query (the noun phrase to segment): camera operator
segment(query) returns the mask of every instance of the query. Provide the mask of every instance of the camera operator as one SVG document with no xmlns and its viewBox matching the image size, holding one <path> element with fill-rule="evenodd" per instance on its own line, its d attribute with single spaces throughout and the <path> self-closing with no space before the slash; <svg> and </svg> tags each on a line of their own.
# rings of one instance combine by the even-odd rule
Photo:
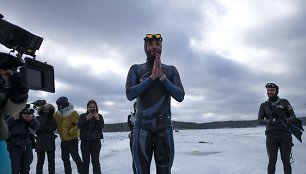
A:
<svg viewBox="0 0 306 174">
<path fill-rule="evenodd" d="M 14 115 L 23 109 L 27 101 L 28 95 L 28 88 L 22 85 L 19 74 L 17 73 L 13 73 L 10 71 L 8 66 L 11 66 L 19 63 L 17 59 L 16 61 L 16 57 L 10 55 L 5 53 L 0 53 L 0 159 L 1 163 L 0 164 L 1 171 L 5 173 L 11 173 L 11 166 L 9 156 L 6 145 L 5 139 L 9 138 L 8 137 L 8 128 L 3 118 L 7 115 Z M 20 64 L 21 66 L 21 61 Z"/>
<path fill-rule="evenodd" d="M 34 131 L 38 128 L 38 123 L 34 116 L 33 117 L 33 113 L 27 111 L 23 111 L 19 113 L 12 116 L 8 116 L 6 120 L 8 126 L 9 132 L 9 138 L 7 139 L 9 155 L 11 160 L 12 174 L 28 174 L 30 171 L 30 166 L 33 160 L 33 153 L 32 149 L 34 148 L 32 143 L 33 143 L 31 139 L 31 130 Z"/>
</svg>

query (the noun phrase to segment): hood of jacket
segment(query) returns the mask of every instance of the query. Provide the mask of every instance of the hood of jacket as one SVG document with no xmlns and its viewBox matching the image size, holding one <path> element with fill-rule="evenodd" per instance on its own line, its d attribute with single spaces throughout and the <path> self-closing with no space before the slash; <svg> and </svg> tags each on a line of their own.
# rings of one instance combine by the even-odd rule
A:
<svg viewBox="0 0 306 174">
<path fill-rule="evenodd" d="M 75 111 L 74 108 L 73 104 L 69 103 L 70 104 L 66 107 L 62 109 L 60 109 L 57 111 L 57 115 L 58 114 L 63 117 L 69 116 L 71 113 Z"/>
</svg>

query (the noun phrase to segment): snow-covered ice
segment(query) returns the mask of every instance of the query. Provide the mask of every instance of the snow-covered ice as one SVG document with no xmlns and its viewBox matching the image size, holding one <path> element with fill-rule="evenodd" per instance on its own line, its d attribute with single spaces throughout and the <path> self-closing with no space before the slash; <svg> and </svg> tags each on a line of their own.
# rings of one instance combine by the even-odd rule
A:
<svg viewBox="0 0 306 174">
<path fill-rule="evenodd" d="M 266 168 L 268 160 L 265 147 L 265 142 L 264 127 L 258 127 L 256 128 L 248 128 L 232 129 L 234 128 L 220 129 L 190 130 L 181 130 L 178 132 L 174 132 L 175 150 L 175 157 L 172 169 L 173 174 L 247 174 L 262 174 L 267 173 Z M 104 133 L 104 138 L 100 155 L 101 168 L 103 174 L 132 174 L 131 161 L 131 155 L 129 145 L 128 132 L 119 132 L 117 133 Z M 293 149 L 293 157 L 294 163 L 292 164 L 293 174 L 306 174 L 306 147 L 305 143 L 300 143 L 293 137 L 294 146 Z M 57 137 L 56 162 L 56 173 L 60 174 L 64 173 L 63 165 L 60 154 L 60 141 Z M 283 174 L 283 170 L 280 156 L 278 156 L 276 174 Z M 36 166 L 36 154 L 34 151 L 34 160 L 31 166 L 31 173 L 34 174 Z M 151 174 L 155 174 L 155 165 L 152 159 Z M 75 163 L 71 160 L 74 173 L 77 173 Z M 44 173 L 47 173 L 47 159 L 44 166 Z M 92 172 L 91 165 L 90 172 Z"/>
</svg>

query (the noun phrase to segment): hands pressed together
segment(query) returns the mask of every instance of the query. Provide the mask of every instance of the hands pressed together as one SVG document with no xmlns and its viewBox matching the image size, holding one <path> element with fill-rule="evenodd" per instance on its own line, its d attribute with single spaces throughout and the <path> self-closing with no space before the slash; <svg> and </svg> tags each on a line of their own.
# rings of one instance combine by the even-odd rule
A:
<svg viewBox="0 0 306 174">
<path fill-rule="evenodd" d="M 154 80 L 158 79 L 162 81 L 165 79 L 165 75 L 162 71 L 161 61 L 160 56 L 158 53 L 156 56 L 152 70 L 152 73 L 150 77 L 153 81 Z"/>
</svg>

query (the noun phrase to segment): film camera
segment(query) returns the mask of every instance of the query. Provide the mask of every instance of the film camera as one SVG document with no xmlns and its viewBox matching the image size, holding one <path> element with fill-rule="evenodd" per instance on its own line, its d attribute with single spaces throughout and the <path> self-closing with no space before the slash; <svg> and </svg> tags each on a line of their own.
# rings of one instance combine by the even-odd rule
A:
<svg viewBox="0 0 306 174">
<path fill-rule="evenodd" d="M 53 66 L 46 63 L 41 62 L 35 59 L 36 55 L 35 54 L 36 50 L 38 50 L 42 44 L 43 38 L 35 35 L 22 28 L 2 19 L 3 17 L 0 13 L 0 43 L 11 50 L 9 54 L 4 53 L 0 53 L 1 58 L 0 61 L 0 69 L 7 69 L 14 73 L 19 73 L 21 77 L 22 83 L 30 89 L 37 90 L 45 91 L 55 93 L 54 76 L 54 70 Z M 11 55 L 11 53 L 16 51 L 18 52 L 16 56 Z M 28 57 L 22 58 L 23 54 L 30 56 Z"/>
<path fill-rule="evenodd" d="M 26 114 L 30 115 L 34 113 L 36 109 L 37 111 L 38 107 L 40 107 L 46 104 L 46 101 L 44 100 L 37 100 L 29 104 L 26 104 L 24 108 L 20 113 L 22 116 L 22 114 Z"/>
</svg>

